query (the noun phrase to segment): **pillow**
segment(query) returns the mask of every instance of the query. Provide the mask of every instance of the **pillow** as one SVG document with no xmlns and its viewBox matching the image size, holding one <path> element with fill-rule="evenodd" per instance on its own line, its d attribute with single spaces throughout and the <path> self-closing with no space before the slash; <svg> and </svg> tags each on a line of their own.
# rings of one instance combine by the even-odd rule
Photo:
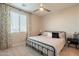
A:
<svg viewBox="0 0 79 59">
<path fill-rule="evenodd" d="M 59 35 L 60 38 L 65 38 L 65 34 L 62 32 L 60 32 Z"/>
<path fill-rule="evenodd" d="M 43 32 L 42 35 L 47 36 L 48 33 L 47 32 Z"/>
<path fill-rule="evenodd" d="M 47 36 L 50 37 L 52 37 L 52 33 L 50 32 L 48 32 Z"/>
<path fill-rule="evenodd" d="M 50 37 L 52 37 L 52 33 L 50 32 L 43 32 L 42 35 Z"/>
<path fill-rule="evenodd" d="M 59 33 L 52 32 L 52 38 L 59 38 Z"/>
</svg>

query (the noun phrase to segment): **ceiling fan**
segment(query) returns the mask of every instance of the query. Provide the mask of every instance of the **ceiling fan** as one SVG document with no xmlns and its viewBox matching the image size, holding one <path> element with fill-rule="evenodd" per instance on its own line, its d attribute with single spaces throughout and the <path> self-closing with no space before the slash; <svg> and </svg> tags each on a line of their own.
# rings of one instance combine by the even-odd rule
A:
<svg viewBox="0 0 79 59">
<path fill-rule="evenodd" d="M 39 11 L 45 11 L 50 12 L 50 10 L 45 8 L 44 8 L 43 4 L 40 4 L 40 8 L 39 8 L 35 10 L 34 11 L 34 12 Z"/>
</svg>

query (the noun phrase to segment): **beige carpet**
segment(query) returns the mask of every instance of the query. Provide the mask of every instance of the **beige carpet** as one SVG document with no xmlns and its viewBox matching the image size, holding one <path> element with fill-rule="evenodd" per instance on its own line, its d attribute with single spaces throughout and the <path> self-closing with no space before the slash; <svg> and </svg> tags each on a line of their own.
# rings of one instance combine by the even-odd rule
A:
<svg viewBox="0 0 79 59">
<path fill-rule="evenodd" d="M 19 46 L 11 48 L 4 50 L 0 50 L 0 56 L 40 56 L 42 55 L 33 49 L 27 46 L 27 47 L 23 45 L 22 45 L 20 46 Z M 63 56 L 79 56 L 79 49 L 76 49 L 71 47 L 67 48 L 69 47 L 63 47 L 65 48 L 61 51 L 60 55 Z"/>
</svg>

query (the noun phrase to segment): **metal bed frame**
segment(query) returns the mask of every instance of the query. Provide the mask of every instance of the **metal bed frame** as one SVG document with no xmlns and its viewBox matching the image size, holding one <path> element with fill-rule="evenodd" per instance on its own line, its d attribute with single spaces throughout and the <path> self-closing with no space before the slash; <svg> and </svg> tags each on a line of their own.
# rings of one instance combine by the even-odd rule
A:
<svg viewBox="0 0 79 59">
<path fill-rule="evenodd" d="M 40 42 L 29 38 L 26 41 L 26 45 L 29 45 L 31 47 L 42 54 L 40 55 L 49 56 L 49 53 L 48 53 L 50 51 L 52 52 L 52 56 L 56 56 L 56 51 L 54 47 L 42 42 Z M 64 31 L 54 31 L 54 32 L 64 32 L 65 33 L 65 39 L 66 39 L 66 33 Z M 46 49 L 46 53 L 44 52 L 44 49 Z M 41 51 L 39 47 L 41 47 Z M 52 32 L 52 31 L 49 31 L 49 32 Z M 48 31 L 47 31 L 48 32 Z"/>
<path fill-rule="evenodd" d="M 49 45 L 42 42 L 37 41 L 32 39 L 27 39 L 26 43 L 27 41 L 26 45 L 28 45 L 36 50 L 42 54 L 40 55 L 48 56 L 49 55 L 48 51 L 51 51 L 53 56 L 57 55 L 55 53 L 55 48 L 54 47 Z M 44 51 L 45 48 L 47 51 L 46 53 L 42 52 Z M 41 50 L 38 48 L 41 47 Z M 37 46 L 37 47 L 36 48 L 36 46 Z"/>
</svg>

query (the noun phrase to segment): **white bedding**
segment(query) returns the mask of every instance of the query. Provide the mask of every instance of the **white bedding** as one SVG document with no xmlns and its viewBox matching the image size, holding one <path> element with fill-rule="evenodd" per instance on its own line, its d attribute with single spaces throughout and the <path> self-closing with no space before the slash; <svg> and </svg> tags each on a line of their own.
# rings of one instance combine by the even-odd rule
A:
<svg viewBox="0 0 79 59">
<path fill-rule="evenodd" d="M 54 47 L 56 51 L 56 55 L 59 55 L 60 51 L 61 51 L 65 44 L 65 39 L 63 38 L 53 38 L 45 36 L 31 36 L 33 37 L 29 37 L 28 39 L 32 39 L 37 41 L 45 43 Z"/>
</svg>

